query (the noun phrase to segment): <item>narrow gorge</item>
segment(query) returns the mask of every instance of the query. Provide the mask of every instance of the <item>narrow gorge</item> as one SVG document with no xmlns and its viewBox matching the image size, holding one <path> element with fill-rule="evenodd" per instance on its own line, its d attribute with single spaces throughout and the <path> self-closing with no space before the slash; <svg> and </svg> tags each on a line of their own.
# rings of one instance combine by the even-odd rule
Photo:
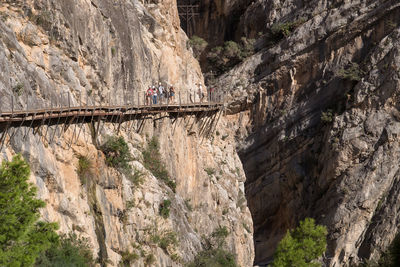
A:
<svg viewBox="0 0 400 267">
<path fill-rule="evenodd" d="M 31 169 L 30 181 L 38 188 L 37 197 L 47 203 L 40 211 L 42 220 L 59 223 L 58 233 L 73 233 L 87 239 L 97 266 L 195 266 L 196 260 L 217 244 L 226 262 L 211 266 L 230 266 L 231 254 L 237 266 L 267 266 L 271 264 L 279 241 L 308 216 L 328 229 L 326 252 L 318 260 L 321 266 L 359 266 L 363 263 L 377 261 L 387 251 L 398 234 L 400 198 L 400 105 L 400 3 L 395 0 L 118 0 L 3 0 L 0 4 L 0 119 L 5 111 L 36 110 L 67 106 L 126 106 L 144 103 L 153 106 L 146 95 L 149 86 L 175 87 L 175 98 L 166 99 L 168 105 L 187 103 L 200 105 L 214 100 L 209 92 L 222 96 L 223 108 L 216 113 L 199 111 L 173 115 L 168 110 L 135 118 L 127 121 L 80 122 L 66 119 L 64 123 L 34 127 L 12 127 L 1 132 L 1 161 L 10 161 L 14 155 L 21 154 Z M 180 6 L 196 5 L 196 16 L 185 22 Z M 113 158 L 124 159 L 113 163 Z"/>
</svg>

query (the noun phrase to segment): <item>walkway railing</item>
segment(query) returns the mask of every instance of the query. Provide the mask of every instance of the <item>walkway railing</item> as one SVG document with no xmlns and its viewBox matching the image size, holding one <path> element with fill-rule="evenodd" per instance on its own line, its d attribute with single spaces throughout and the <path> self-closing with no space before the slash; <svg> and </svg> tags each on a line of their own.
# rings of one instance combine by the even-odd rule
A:
<svg viewBox="0 0 400 267">
<path fill-rule="evenodd" d="M 118 124 L 118 132 L 122 123 L 134 120 L 143 120 L 152 115 L 165 113 L 172 117 L 176 118 L 189 115 L 201 115 L 202 118 L 211 117 L 215 120 L 217 113 L 223 109 L 223 96 L 210 93 L 206 96 L 199 94 L 197 95 L 188 93 L 184 96 L 180 93 L 173 98 L 157 98 L 157 104 L 144 94 L 138 93 L 135 99 L 133 95 L 125 94 L 123 98 L 119 97 L 119 101 L 113 101 L 113 97 L 109 96 L 104 106 L 101 102 L 93 106 L 88 95 L 85 100 L 79 97 L 79 102 L 72 98 L 70 93 L 68 92 L 59 97 L 54 103 L 50 101 L 48 105 L 44 107 L 38 107 L 34 105 L 27 99 L 25 109 L 19 108 L 15 103 L 15 97 L 10 95 L 11 110 L 3 111 L 1 108 L 4 98 L 0 104 L 0 133 L 2 133 L 0 139 L 1 149 L 10 129 L 14 128 L 13 134 L 9 136 L 11 140 L 18 128 L 25 127 L 28 129 L 23 137 L 25 138 L 31 128 L 34 134 L 43 134 L 40 129 L 45 126 L 50 127 L 54 125 L 63 125 L 64 132 L 72 124 L 81 124 L 90 123 L 95 130 L 97 136 L 101 122 L 106 123 Z M 80 129 L 76 137 L 79 138 Z M 47 129 L 44 134 L 47 135 Z M 73 139 L 75 134 L 74 128 Z"/>
</svg>

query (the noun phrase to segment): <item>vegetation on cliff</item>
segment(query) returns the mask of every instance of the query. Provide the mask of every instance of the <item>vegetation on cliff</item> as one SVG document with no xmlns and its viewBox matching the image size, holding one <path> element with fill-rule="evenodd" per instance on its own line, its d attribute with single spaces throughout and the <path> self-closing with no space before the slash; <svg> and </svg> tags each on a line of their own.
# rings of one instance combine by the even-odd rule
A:
<svg viewBox="0 0 400 267">
<path fill-rule="evenodd" d="M 188 267 L 213 266 L 218 267 L 235 267 L 237 266 L 234 255 L 229 252 L 225 249 L 225 240 L 229 233 L 226 227 L 219 227 L 212 233 L 210 237 L 203 240 L 204 246 L 204 250 L 199 253 L 192 262 L 188 264 Z"/>
<path fill-rule="evenodd" d="M 101 150 L 102 150 L 106 157 L 106 161 L 107 165 L 121 170 L 130 170 L 129 162 L 133 160 L 132 159 L 129 149 L 128 145 L 123 137 L 113 136 L 108 136 L 105 143 L 101 146 Z"/>
<path fill-rule="evenodd" d="M 54 243 L 48 250 L 42 253 L 37 260 L 35 265 L 41 267 L 74 266 L 95 266 L 95 264 L 92 253 L 89 246 L 88 240 L 84 238 L 80 238 L 75 234 L 71 234 L 67 235 L 62 235 L 58 242 Z"/>
<path fill-rule="evenodd" d="M 55 231 L 59 226 L 55 223 L 44 222 L 39 220 L 39 209 L 45 207 L 45 202 L 36 198 L 36 187 L 28 183 L 30 172 L 30 168 L 20 155 L 16 155 L 10 162 L 3 162 L 0 171 L 0 266 L 92 266 L 94 263 L 92 255 L 86 240 L 77 238 L 74 234 L 59 237 Z"/>
<path fill-rule="evenodd" d="M 207 53 L 207 57 L 210 70 L 217 74 L 221 74 L 227 71 L 232 68 L 236 65 L 241 62 L 246 58 L 254 54 L 254 46 L 255 40 L 243 37 L 238 43 L 233 41 L 229 41 L 225 42 L 223 46 L 218 46 L 213 48 Z"/>
<path fill-rule="evenodd" d="M 143 174 L 138 169 L 134 168 L 129 164 L 133 159 L 131 154 L 127 143 L 123 137 L 119 136 L 108 136 L 104 144 L 100 148 L 106 156 L 106 164 L 111 167 L 115 168 L 125 175 L 134 185 L 138 186 L 143 183 Z"/>
<path fill-rule="evenodd" d="M 288 232 L 278 245 L 274 258 L 273 267 L 293 267 L 291 266 L 303 267 L 320 266 L 322 265 L 314 260 L 318 259 L 326 251 L 326 240 L 327 230 L 325 226 L 315 225 L 315 220 L 311 218 L 307 218 L 303 221 L 301 221 L 299 226 L 295 229 Z"/>
<path fill-rule="evenodd" d="M 157 138 L 153 137 L 148 143 L 146 148 L 142 153 L 143 155 L 144 165 L 146 169 L 150 170 L 155 177 L 165 182 L 165 184 L 169 187 L 175 192 L 176 187 L 176 183 L 171 179 L 165 166 L 161 160 L 161 155 L 159 151 L 159 143 Z"/>
<path fill-rule="evenodd" d="M 193 50 L 194 56 L 197 58 L 195 59 L 199 59 L 201 55 L 208 45 L 208 43 L 203 39 L 195 35 L 189 40 L 189 42 L 188 43 Z"/>
<path fill-rule="evenodd" d="M 387 251 L 382 254 L 379 260 L 368 260 L 366 261 L 362 264 L 359 266 L 366 267 L 395 267 L 400 266 L 400 234 L 398 234 L 392 242 Z"/>
<path fill-rule="evenodd" d="M 41 252 L 47 249 L 54 243 L 58 241 L 58 237 L 55 231 L 58 224 L 39 221 L 39 209 L 45 206 L 44 202 L 36 198 L 36 188 L 29 184 L 30 169 L 27 163 L 18 155 L 13 158 L 11 162 L 3 162 L 0 171 L 0 266 L 32 266 Z"/>
</svg>

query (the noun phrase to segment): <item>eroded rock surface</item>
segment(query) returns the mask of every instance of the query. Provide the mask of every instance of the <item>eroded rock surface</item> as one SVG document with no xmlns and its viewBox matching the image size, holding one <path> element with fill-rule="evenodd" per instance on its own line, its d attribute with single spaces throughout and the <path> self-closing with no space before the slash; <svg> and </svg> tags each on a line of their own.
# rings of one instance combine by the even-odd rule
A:
<svg viewBox="0 0 400 267">
<path fill-rule="evenodd" d="M 264 36 L 258 40 L 264 48 L 219 79 L 219 88 L 227 88 L 232 101 L 227 112 L 233 114 L 239 113 L 250 120 L 250 124 L 238 125 L 236 133 L 240 155 L 246 174 L 246 194 L 254 222 L 256 255 L 255 262 L 261 264 L 270 261 L 277 244 L 288 229 L 296 226 L 297 222 L 305 217 L 312 217 L 329 228 L 328 249 L 323 259 L 327 266 L 345 266 L 368 259 L 375 259 L 386 249 L 397 233 L 399 218 L 394 210 L 398 209 L 398 126 L 399 62 L 398 57 L 400 4 L 396 1 L 292 1 L 255 1 L 241 17 L 242 30 L 247 33 L 260 31 L 259 21 L 265 20 Z M 281 27 L 286 23 L 291 26 L 286 33 L 275 37 L 267 30 L 275 24 Z"/>
<path fill-rule="evenodd" d="M 134 159 L 131 163 L 134 172 L 143 175 L 144 184 L 138 186 L 120 172 L 106 165 L 104 154 L 98 149 L 107 136 L 117 133 L 117 126 L 109 124 L 101 126 L 99 135 L 94 137 L 89 126 L 72 125 L 63 133 L 61 127 L 37 129 L 45 138 L 24 128 L 10 130 L 2 150 L 2 159 L 10 159 L 13 154 L 21 153 L 30 164 L 32 171 L 32 181 L 39 187 L 38 194 L 48 205 L 41 212 L 44 219 L 58 222 L 63 233 L 74 231 L 80 235 L 89 238 L 94 254 L 103 265 L 117 266 L 124 252 L 134 252 L 141 256 L 131 265 L 140 266 L 148 265 L 154 254 L 155 266 L 180 266 L 189 261 L 202 249 L 203 236 L 208 236 L 219 227 L 226 226 L 229 231 L 227 246 L 241 266 L 251 266 L 254 255 L 251 218 L 244 195 L 244 172 L 233 141 L 233 134 L 222 118 L 217 126 L 219 133 L 207 137 L 200 134 L 206 119 L 197 119 L 193 116 L 174 120 L 161 117 L 147 119 L 139 135 L 134 131 L 140 127 L 140 122 L 121 126 L 120 133 L 127 141 Z M 13 96 L 14 110 L 54 106 L 80 103 L 93 105 L 137 103 L 139 97 L 142 104 L 144 91 L 151 84 L 161 81 L 175 85 L 178 93 L 195 92 L 196 84 L 203 81 L 199 65 L 186 46 L 187 38 L 179 25 L 176 1 L 128 1 L 82 0 L 74 1 L 54 0 L 16 1 L 2 1 L 0 8 L 0 87 L 1 110 L 10 110 Z M 142 152 L 153 135 L 158 137 L 161 155 L 172 178 L 177 184 L 176 193 L 144 168 Z M 83 179 L 77 174 L 79 154 L 87 157 L 92 163 L 89 178 Z M 177 234 L 178 244 L 161 249 L 155 240 L 170 232 Z M 160 203 L 167 199 L 172 201 L 169 219 L 162 218 L 159 213 Z"/>
</svg>

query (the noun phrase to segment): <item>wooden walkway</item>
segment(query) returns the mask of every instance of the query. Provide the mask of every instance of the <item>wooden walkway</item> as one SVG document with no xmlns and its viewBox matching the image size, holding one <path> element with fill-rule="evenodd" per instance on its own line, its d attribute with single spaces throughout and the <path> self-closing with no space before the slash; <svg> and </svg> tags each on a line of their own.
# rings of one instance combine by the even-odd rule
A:
<svg viewBox="0 0 400 267">
<path fill-rule="evenodd" d="M 100 125 L 107 123 L 118 124 L 117 131 L 119 131 L 122 123 L 134 121 L 138 121 L 136 131 L 139 132 L 143 129 L 144 122 L 148 119 L 157 119 L 157 113 L 162 117 L 169 117 L 174 119 L 191 115 L 195 115 L 198 121 L 202 120 L 200 127 L 200 134 L 205 133 L 209 135 L 216 126 L 224 106 L 222 102 L 204 102 L 200 103 L 180 104 L 128 105 L 102 106 L 88 106 L 64 107 L 11 111 L 4 112 L 0 110 L 0 151 L 9 135 L 8 142 L 10 142 L 13 137 L 21 128 L 25 127 L 24 141 L 31 128 L 34 135 L 38 134 L 45 139 L 48 143 L 52 143 L 58 129 L 58 137 L 60 137 L 71 125 L 75 125 L 70 145 L 79 138 L 82 126 L 85 124 L 90 124 L 92 130 L 92 134 L 96 137 L 101 129 Z M 55 125 L 54 133 L 47 137 L 50 127 Z M 131 127 L 125 127 L 129 132 L 134 130 L 131 122 Z"/>
<path fill-rule="evenodd" d="M 195 103 L 191 104 L 161 104 L 142 106 L 133 105 L 127 106 L 89 106 L 52 108 L 26 111 L 0 112 L 0 132 L 12 127 L 36 127 L 42 125 L 48 125 L 82 123 L 87 123 L 100 121 L 120 124 L 127 121 L 142 119 L 147 116 L 162 113 L 166 113 L 171 117 L 175 117 L 189 115 L 195 115 L 207 112 L 209 116 L 217 112 L 223 107 L 223 103 Z"/>
</svg>

